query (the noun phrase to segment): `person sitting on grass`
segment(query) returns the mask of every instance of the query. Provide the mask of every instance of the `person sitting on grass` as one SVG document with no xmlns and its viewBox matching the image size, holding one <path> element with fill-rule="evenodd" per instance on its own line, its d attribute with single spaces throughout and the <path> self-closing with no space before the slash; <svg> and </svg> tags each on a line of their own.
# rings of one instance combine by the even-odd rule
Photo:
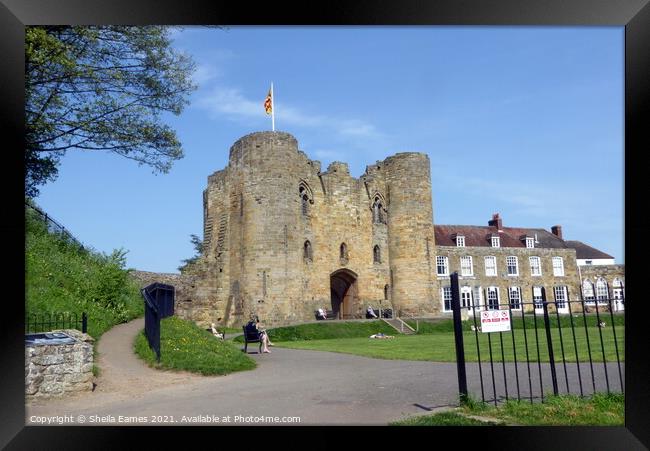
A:
<svg viewBox="0 0 650 451">
<path fill-rule="evenodd" d="M 215 323 L 211 323 L 211 331 L 212 333 L 215 337 L 223 340 L 224 338 L 224 333 L 220 333 L 216 328 L 216 327 Z"/>
</svg>

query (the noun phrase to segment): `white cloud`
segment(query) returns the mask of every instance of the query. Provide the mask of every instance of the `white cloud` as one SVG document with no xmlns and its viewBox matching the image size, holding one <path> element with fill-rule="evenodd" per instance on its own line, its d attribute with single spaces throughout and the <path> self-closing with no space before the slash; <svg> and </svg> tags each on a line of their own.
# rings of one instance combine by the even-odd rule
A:
<svg viewBox="0 0 650 451">
<path fill-rule="evenodd" d="M 295 106 L 279 102 L 275 107 L 276 122 L 286 125 L 299 127 L 327 129 L 343 137 L 349 138 L 380 139 L 382 135 L 375 126 L 361 119 L 340 118 L 306 112 Z M 209 112 L 210 116 L 214 118 L 225 115 L 232 120 L 265 118 L 266 114 L 263 108 L 264 96 L 256 100 L 251 100 L 243 95 L 239 89 L 221 86 L 215 86 L 206 94 L 199 97 L 195 105 Z M 209 69 L 204 67 L 198 77 L 206 77 L 210 75 Z"/>
</svg>

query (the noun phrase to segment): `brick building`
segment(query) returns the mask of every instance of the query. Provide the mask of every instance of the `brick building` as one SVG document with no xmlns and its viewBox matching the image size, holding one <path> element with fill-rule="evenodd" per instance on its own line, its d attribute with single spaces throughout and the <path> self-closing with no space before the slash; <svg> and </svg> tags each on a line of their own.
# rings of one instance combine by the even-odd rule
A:
<svg viewBox="0 0 650 451">
<path fill-rule="evenodd" d="M 228 166 L 210 175 L 203 195 L 204 211 L 204 255 L 182 275 L 192 278 L 191 290 L 183 293 L 185 315 L 200 323 L 240 324 L 255 313 L 268 324 L 277 325 L 312 320 L 318 307 L 333 310 L 339 318 L 360 318 L 368 305 L 392 308 L 402 316 L 430 317 L 444 315 L 448 310 L 449 274 L 457 270 L 461 276 L 463 302 L 477 302 L 489 309 L 495 301 L 523 299 L 530 302 L 541 285 L 558 300 L 579 296 L 581 284 L 575 249 L 562 239 L 561 229 L 558 225 L 551 230 L 504 227 L 499 216 L 495 215 L 487 226 L 434 226 L 429 157 L 425 154 L 412 152 L 396 154 L 369 166 L 360 178 L 351 177 L 346 163 L 333 162 L 323 171 L 320 162 L 311 160 L 300 150 L 295 137 L 283 132 L 260 132 L 241 137 L 230 149 Z"/>
</svg>

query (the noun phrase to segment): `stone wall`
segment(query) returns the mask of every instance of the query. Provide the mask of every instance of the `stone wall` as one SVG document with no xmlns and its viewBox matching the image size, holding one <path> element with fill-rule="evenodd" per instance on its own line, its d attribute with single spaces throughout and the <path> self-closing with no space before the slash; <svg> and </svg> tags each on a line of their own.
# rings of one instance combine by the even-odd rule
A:
<svg viewBox="0 0 650 451">
<path fill-rule="evenodd" d="M 164 273 L 159 273 L 133 270 L 129 272 L 130 276 L 134 279 L 141 288 L 157 282 L 174 286 L 174 315 L 184 319 L 193 320 L 201 326 L 207 326 L 212 322 L 219 322 L 219 318 L 213 317 L 213 312 L 209 300 L 209 293 L 203 290 L 204 284 L 203 280 L 210 280 L 203 274 L 204 270 L 201 264 L 197 264 L 189 267 L 184 274 Z"/>
<path fill-rule="evenodd" d="M 76 343 L 66 344 L 25 346 L 25 392 L 28 397 L 51 397 L 64 395 L 73 392 L 91 391 L 93 387 L 93 339 L 88 335 L 75 330 L 60 330 L 54 332 L 64 332 L 76 339 Z"/>
</svg>

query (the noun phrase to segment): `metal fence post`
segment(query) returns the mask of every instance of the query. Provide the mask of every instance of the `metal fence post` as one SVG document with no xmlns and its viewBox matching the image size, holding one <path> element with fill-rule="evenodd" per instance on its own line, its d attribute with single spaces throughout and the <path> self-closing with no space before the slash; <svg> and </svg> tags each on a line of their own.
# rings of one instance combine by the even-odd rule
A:
<svg viewBox="0 0 650 451">
<path fill-rule="evenodd" d="M 460 295 L 458 273 L 454 272 L 450 277 L 451 281 L 452 303 L 453 317 L 455 338 L 457 369 L 460 400 L 463 404 L 468 398 L 466 370 L 464 350 L 463 335 L 461 318 Z"/>
<path fill-rule="evenodd" d="M 83 312 L 82 315 L 82 331 L 83 333 L 87 333 L 87 316 L 86 312 Z"/>
<path fill-rule="evenodd" d="M 542 294 L 544 321 L 546 333 L 548 349 L 550 366 L 552 378 L 553 387 L 554 395 L 558 395 L 558 388 L 556 371 L 554 359 L 552 339 L 551 336 L 549 315 L 548 314 L 548 303 L 546 299 L 546 295 L 545 288 L 543 287 L 541 288 Z M 556 307 L 557 310 L 557 304 Z"/>
</svg>

